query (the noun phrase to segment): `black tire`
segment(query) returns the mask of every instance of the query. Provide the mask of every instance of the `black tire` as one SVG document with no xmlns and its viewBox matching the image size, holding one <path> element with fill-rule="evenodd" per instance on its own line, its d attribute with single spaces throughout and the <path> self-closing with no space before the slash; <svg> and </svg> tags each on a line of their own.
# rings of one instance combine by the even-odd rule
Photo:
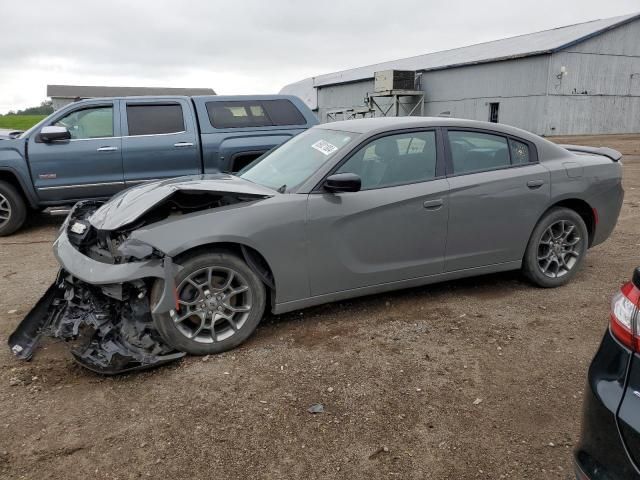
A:
<svg viewBox="0 0 640 480">
<path fill-rule="evenodd" d="M 8 204 L 8 219 L 0 218 L 0 236 L 6 236 L 11 234 L 18 230 L 24 223 L 27 217 L 27 206 L 23 197 L 17 189 L 8 182 L 0 180 L 0 207 L 3 207 L 1 213 L 7 213 L 6 206 Z"/>
<path fill-rule="evenodd" d="M 554 288 L 568 283 L 576 274 L 582 264 L 588 248 L 588 230 L 581 216 L 572 210 L 560 207 L 554 207 L 544 214 L 535 227 L 529 241 L 523 260 L 522 272 L 534 284 L 543 288 Z M 566 233 L 570 229 L 569 237 L 565 243 L 569 244 L 577 240 L 574 246 L 564 246 L 561 239 L 564 234 L 555 237 L 562 227 Z M 569 248 L 573 250 L 571 254 L 563 254 Z M 546 272 L 544 268 L 545 264 L 549 267 Z M 550 239 L 549 246 L 545 240 Z M 552 277 L 555 269 L 556 276 Z M 549 256 L 556 259 L 549 260 Z M 575 228 L 570 230 L 571 225 Z"/>
<path fill-rule="evenodd" d="M 186 331 L 198 329 L 197 322 L 201 321 L 196 311 L 178 326 L 175 320 L 188 315 L 193 307 L 181 306 L 182 311 L 153 315 L 154 324 L 166 343 L 177 350 L 196 355 L 216 354 L 232 349 L 244 342 L 255 330 L 262 318 L 266 302 L 265 286 L 260 279 L 242 259 L 230 252 L 220 252 L 202 253 L 178 261 L 183 268 L 175 279 L 179 297 L 184 300 L 190 288 L 195 298 L 202 298 L 201 302 L 218 302 L 218 299 L 208 300 L 204 297 L 204 292 L 209 291 L 215 296 L 218 290 L 205 287 L 196 288 L 188 286 L 187 278 L 197 279 L 211 269 L 215 270 L 214 276 L 223 271 L 233 271 L 237 282 L 241 282 L 249 288 L 245 293 L 235 294 L 249 299 L 250 309 L 246 314 L 241 312 L 242 322 L 233 322 L 238 330 L 231 329 L 231 320 L 217 319 L 214 326 L 221 322 L 229 337 L 216 340 L 211 343 L 202 343 L 212 337 L 216 339 L 216 334 L 211 334 L 211 330 L 204 329 L 200 326 L 203 333 L 202 338 L 196 334 L 200 341 L 188 338 Z M 151 306 L 155 305 L 160 299 L 164 284 L 163 280 L 157 280 L 151 291 Z M 216 306 L 207 306 L 197 312 L 207 311 L 214 314 L 211 318 L 207 317 L 206 321 L 209 325 L 216 314 Z M 223 312 L 234 318 L 238 315 L 223 307 Z M 231 290 L 242 288 L 230 286 Z M 232 303 L 230 297 L 226 303 Z M 225 305 L 224 300 L 220 300 L 221 304 Z M 214 332 L 220 327 L 213 327 Z M 205 337 L 208 332 L 209 338 Z"/>
</svg>

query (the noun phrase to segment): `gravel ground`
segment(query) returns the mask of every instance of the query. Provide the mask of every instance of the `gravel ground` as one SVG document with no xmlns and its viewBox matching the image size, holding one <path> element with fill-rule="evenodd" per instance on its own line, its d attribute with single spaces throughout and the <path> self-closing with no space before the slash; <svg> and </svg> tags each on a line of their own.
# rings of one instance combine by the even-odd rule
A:
<svg viewBox="0 0 640 480">
<path fill-rule="evenodd" d="M 15 360 L 7 348 L 0 348 L 0 478 L 161 478 L 342 479 L 365 478 L 430 479 L 571 479 L 571 452 L 579 436 L 582 398 L 587 367 L 607 325 L 609 296 L 640 262 L 637 258 L 640 210 L 640 157 L 632 149 L 624 167 L 626 198 L 617 229 L 606 243 L 590 250 L 583 269 L 569 286 L 550 291 L 530 287 L 517 272 L 480 277 L 338 303 L 266 319 L 249 341 L 234 351 L 207 358 L 191 357 L 169 367 L 115 378 L 99 377 L 74 365 L 62 344 L 47 342 L 30 364 Z M 12 330 L 53 279 L 57 267 L 49 247 L 61 219 L 38 217 L 22 233 L 0 240 L 0 342 L 3 346 Z M 637 148 L 637 139 L 563 139 L 577 143 L 596 142 L 619 148 Z M 323 403 L 325 412 L 312 415 L 307 410 L 313 403 Z"/>
</svg>

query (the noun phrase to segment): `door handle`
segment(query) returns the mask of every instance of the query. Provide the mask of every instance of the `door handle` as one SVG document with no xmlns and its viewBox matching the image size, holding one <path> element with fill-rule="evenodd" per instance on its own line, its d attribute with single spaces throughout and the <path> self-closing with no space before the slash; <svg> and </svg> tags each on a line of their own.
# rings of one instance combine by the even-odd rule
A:
<svg viewBox="0 0 640 480">
<path fill-rule="evenodd" d="M 527 182 L 527 187 L 531 189 L 536 189 L 540 187 L 545 183 L 544 180 L 532 180 Z"/>
<path fill-rule="evenodd" d="M 193 143 L 189 142 L 179 142 L 174 144 L 174 147 L 177 148 L 192 147 L 193 145 Z"/>
<path fill-rule="evenodd" d="M 435 200 L 430 200 L 426 201 L 423 203 L 423 207 L 428 210 L 437 210 L 442 207 L 443 203 L 444 203 L 442 199 L 437 199 Z"/>
<path fill-rule="evenodd" d="M 112 146 L 105 146 L 97 148 L 97 152 L 110 152 L 117 151 L 118 149 L 118 147 Z"/>
</svg>

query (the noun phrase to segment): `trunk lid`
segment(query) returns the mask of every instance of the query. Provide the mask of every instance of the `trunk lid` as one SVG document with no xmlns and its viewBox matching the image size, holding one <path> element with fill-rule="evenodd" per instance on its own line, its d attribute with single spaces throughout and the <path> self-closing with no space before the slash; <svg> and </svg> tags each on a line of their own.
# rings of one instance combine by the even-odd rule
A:
<svg viewBox="0 0 640 480">
<path fill-rule="evenodd" d="M 594 147 L 590 146 L 570 145 L 564 144 L 559 146 L 574 153 L 590 154 L 604 156 L 616 162 L 622 158 L 622 154 L 618 151 L 607 147 Z"/>
</svg>

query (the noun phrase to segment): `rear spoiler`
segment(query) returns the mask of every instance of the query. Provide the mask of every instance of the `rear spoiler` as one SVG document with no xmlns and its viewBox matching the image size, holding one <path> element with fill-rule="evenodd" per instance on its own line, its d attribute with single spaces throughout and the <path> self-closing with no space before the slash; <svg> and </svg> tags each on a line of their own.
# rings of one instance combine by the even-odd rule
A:
<svg viewBox="0 0 640 480">
<path fill-rule="evenodd" d="M 588 146 L 568 145 L 558 145 L 561 147 L 572 152 L 599 155 L 604 156 L 612 160 L 617 162 L 622 158 L 622 154 L 618 151 L 607 147 L 592 147 Z"/>
</svg>

